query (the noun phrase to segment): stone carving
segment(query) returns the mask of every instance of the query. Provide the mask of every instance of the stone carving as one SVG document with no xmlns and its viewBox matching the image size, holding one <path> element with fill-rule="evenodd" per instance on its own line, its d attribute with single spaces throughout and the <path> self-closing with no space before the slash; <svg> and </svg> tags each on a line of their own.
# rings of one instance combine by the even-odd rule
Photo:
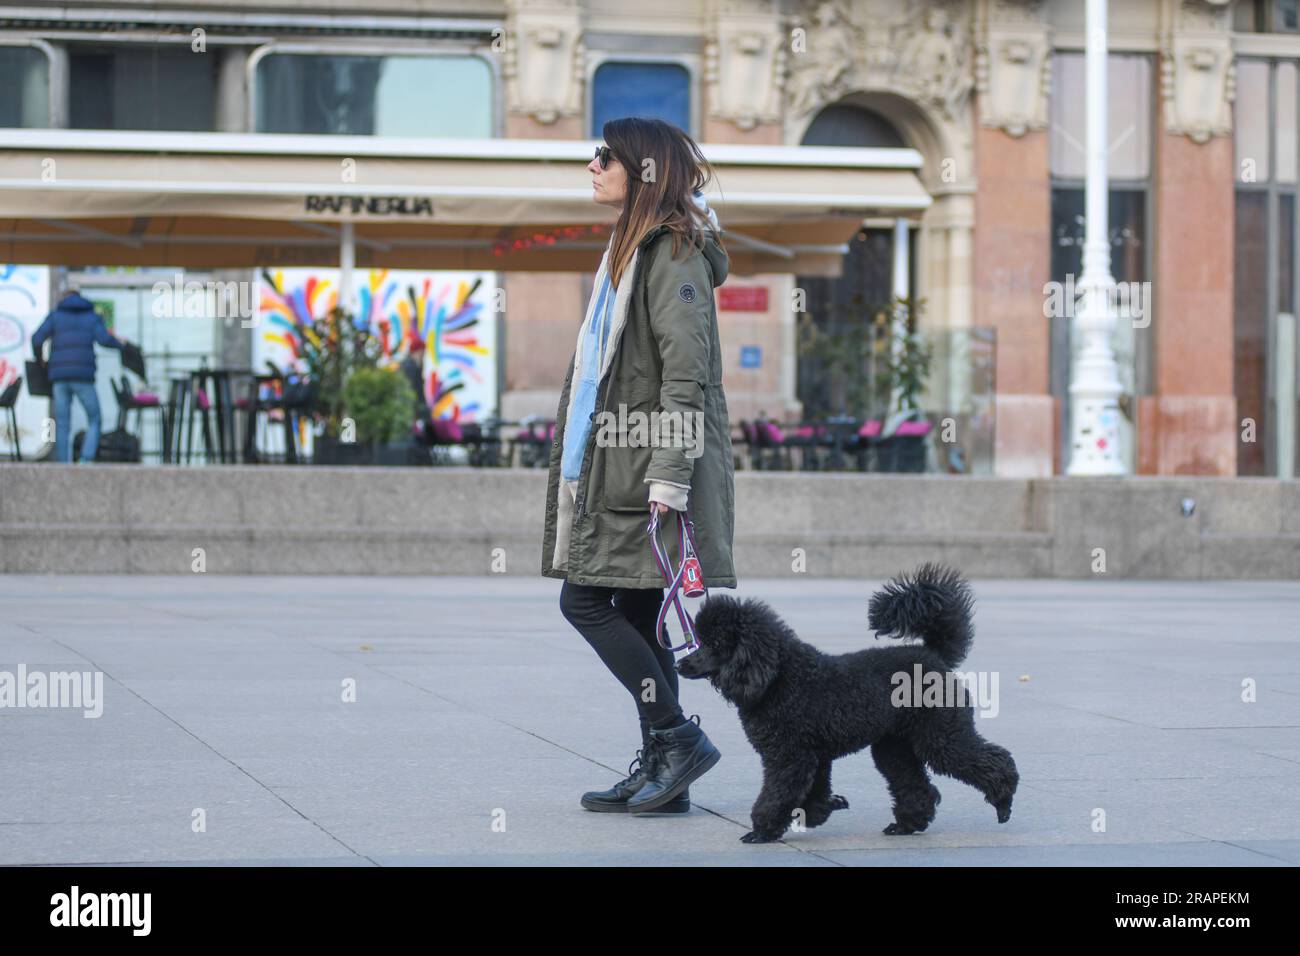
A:
<svg viewBox="0 0 1300 956">
<path fill-rule="evenodd" d="M 1161 93 L 1166 131 L 1188 135 L 1194 142 L 1205 143 L 1213 136 L 1225 136 L 1231 133 L 1231 104 L 1235 96 L 1235 71 L 1227 0 L 1165 0 L 1175 8 L 1165 22 L 1173 22 L 1173 29 L 1162 38 L 1161 61 Z"/>
<path fill-rule="evenodd" d="M 759 0 L 726 0 L 715 5 L 705 48 L 705 81 L 711 118 L 733 122 L 741 130 L 751 130 L 760 123 L 780 122 L 782 89 L 786 59 L 779 21 L 770 2 Z"/>
<path fill-rule="evenodd" d="M 1206 30 L 1218 31 L 1228 29 L 1230 0 L 1181 0 L 1177 14 L 1176 22 L 1179 29 Z"/>
<path fill-rule="evenodd" d="M 561 117 L 582 116 L 586 53 L 582 39 L 581 10 L 578 0 L 509 0 L 503 49 L 502 71 L 506 86 L 507 103 L 511 111 L 528 113 L 545 125 L 553 124 Z"/>
<path fill-rule="evenodd" d="M 956 119 L 961 105 L 973 87 L 969 25 L 956 20 L 944 6 L 935 5 L 926 9 L 920 18 L 905 23 L 895 28 L 891 48 L 899 53 L 892 62 L 893 82 L 896 87 L 951 121 Z"/>
<path fill-rule="evenodd" d="M 1016 138 L 1030 130 L 1045 129 L 1048 124 L 1048 101 L 1051 81 L 1050 66 L 1051 40 L 1038 0 L 999 0 L 987 7 L 987 17 L 976 40 L 975 86 L 979 95 L 980 122 L 987 127 L 1000 127 Z"/>
<path fill-rule="evenodd" d="M 849 19 L 847 4 L 840 0 L 821 0 L 810 17 L 797 16 L 791 20 L 788 63 L 789 76 L 785 84 L 790 111 L 796 115 L 810 112 L 824 104 L 836 100 L 855 87 L 857 51 L 865 47 L 865 38 Z"/>
<path fill-rule="evenodd" d="M 795 116 L 806 114 L 855 90 L 888 91 L 915 101 L 947 121 L 957 123 L 966 110 L 974 81 L 970 21 L 965 3 L 933 0 L 907 7 L 881 0 L 849 4 L 841 0 L 822 0 L 804 5 L 789 19 L 789 74 L 786 83 L 787 104 Z"/>
</svg>

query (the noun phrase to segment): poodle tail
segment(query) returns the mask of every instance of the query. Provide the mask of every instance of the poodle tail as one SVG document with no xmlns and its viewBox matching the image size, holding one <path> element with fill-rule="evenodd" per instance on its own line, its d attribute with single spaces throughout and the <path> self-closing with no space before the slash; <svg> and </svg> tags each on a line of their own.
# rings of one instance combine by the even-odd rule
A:
<svg viewBox="0 0 1300 956">
<path fill-rule="evenodd" d="M 877 636 L 921 638 L 926 646 L 938 653 L 950 669 L 965 660 L 973 641 L 972 609 L 973 597 L 968 582 L 955 570 L 936 563 L 924 563 L 910 576 L 902 574 L 890 580 L 870 599 L 868 621 Z"/>
</svg>

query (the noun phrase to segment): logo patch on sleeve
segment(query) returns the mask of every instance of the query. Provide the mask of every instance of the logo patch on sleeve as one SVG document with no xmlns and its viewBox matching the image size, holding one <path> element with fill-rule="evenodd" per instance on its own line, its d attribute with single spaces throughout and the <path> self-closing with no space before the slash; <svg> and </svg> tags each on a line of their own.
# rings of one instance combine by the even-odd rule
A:
<svg viewBox="0 0 1300 956">
<path fill-rule="evenodd" d="M 683 283 L 678 290 L 679 298 L 688 303 L 693 302 L 697 295 L 695 287 L 690 283 Z"/>
</svg>

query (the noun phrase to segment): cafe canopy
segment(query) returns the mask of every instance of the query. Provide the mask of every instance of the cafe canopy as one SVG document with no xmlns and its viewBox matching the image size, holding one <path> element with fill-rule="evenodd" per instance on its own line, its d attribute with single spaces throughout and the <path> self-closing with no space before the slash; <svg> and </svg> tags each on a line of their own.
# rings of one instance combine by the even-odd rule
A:
<svg viewBox="0 0 1300 956">
<path fill-rule="evenodd" d="M 592 201 L 589 163 L 597 140 L 447 139 L 398 140 L 348 136 L 0 129 L 0 263 L 228 268 L 296 265 L 511 271 L 591 271 L 606 243 L 615 212 Z M 719 217 L 735 275 L 770 272 L 836 276 L 848 241 L 868 218 L 916 219 L 931 202 L 917 177 L 921 155 L 912 149 L 758 146 L 704 143 L 700 146 L 718 174 L 704 195 Z"/>
</svg>

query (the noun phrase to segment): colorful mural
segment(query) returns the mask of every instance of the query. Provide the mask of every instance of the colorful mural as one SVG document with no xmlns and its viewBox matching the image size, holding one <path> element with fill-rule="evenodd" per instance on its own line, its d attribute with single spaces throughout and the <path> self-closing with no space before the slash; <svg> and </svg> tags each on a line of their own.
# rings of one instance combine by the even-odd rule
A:
<svg viewBox="0 0 1300 956">
<path fill-rule="evenodd" d="M 0 392 L 4 391 L 19 375 L 24 377 L 15 408 L 17 416 L 20 447 L 24 457 L 35 456 L 45 445 L 42 436 L 44 421 L 50 413 L 49 397 L 31 397 L 25 381 L 25 362 L 34 357 L 31 345 L 31 337 L 49 312 L 49 269 L 44 266 L 0 265 Z M 7 455 L 13 451 L 8 412 L 0 416 L 0 454 Z"/>
<path fill-rule="evenodd" d="M 476 421 L 497 410 L 496 324 L 489 297 L 496 284 L 494 272 L 355 270 L 356 322 L 380 340 L 386 362 L 397 364 L 408 356 L 413 338 L 426 343 L 422 377 L 426 400 L 435 417 L 467 422 Z M 253 367 L 264 370 L 267 359 L 283 370 L 304 371 L 301 355 L 304 336 L 314 335 L 310 323 L 327 315 L 338 301 L 338 269 L 266 269 L 258 276 L 258 321 L 254 331 Z"/>
</svg>

